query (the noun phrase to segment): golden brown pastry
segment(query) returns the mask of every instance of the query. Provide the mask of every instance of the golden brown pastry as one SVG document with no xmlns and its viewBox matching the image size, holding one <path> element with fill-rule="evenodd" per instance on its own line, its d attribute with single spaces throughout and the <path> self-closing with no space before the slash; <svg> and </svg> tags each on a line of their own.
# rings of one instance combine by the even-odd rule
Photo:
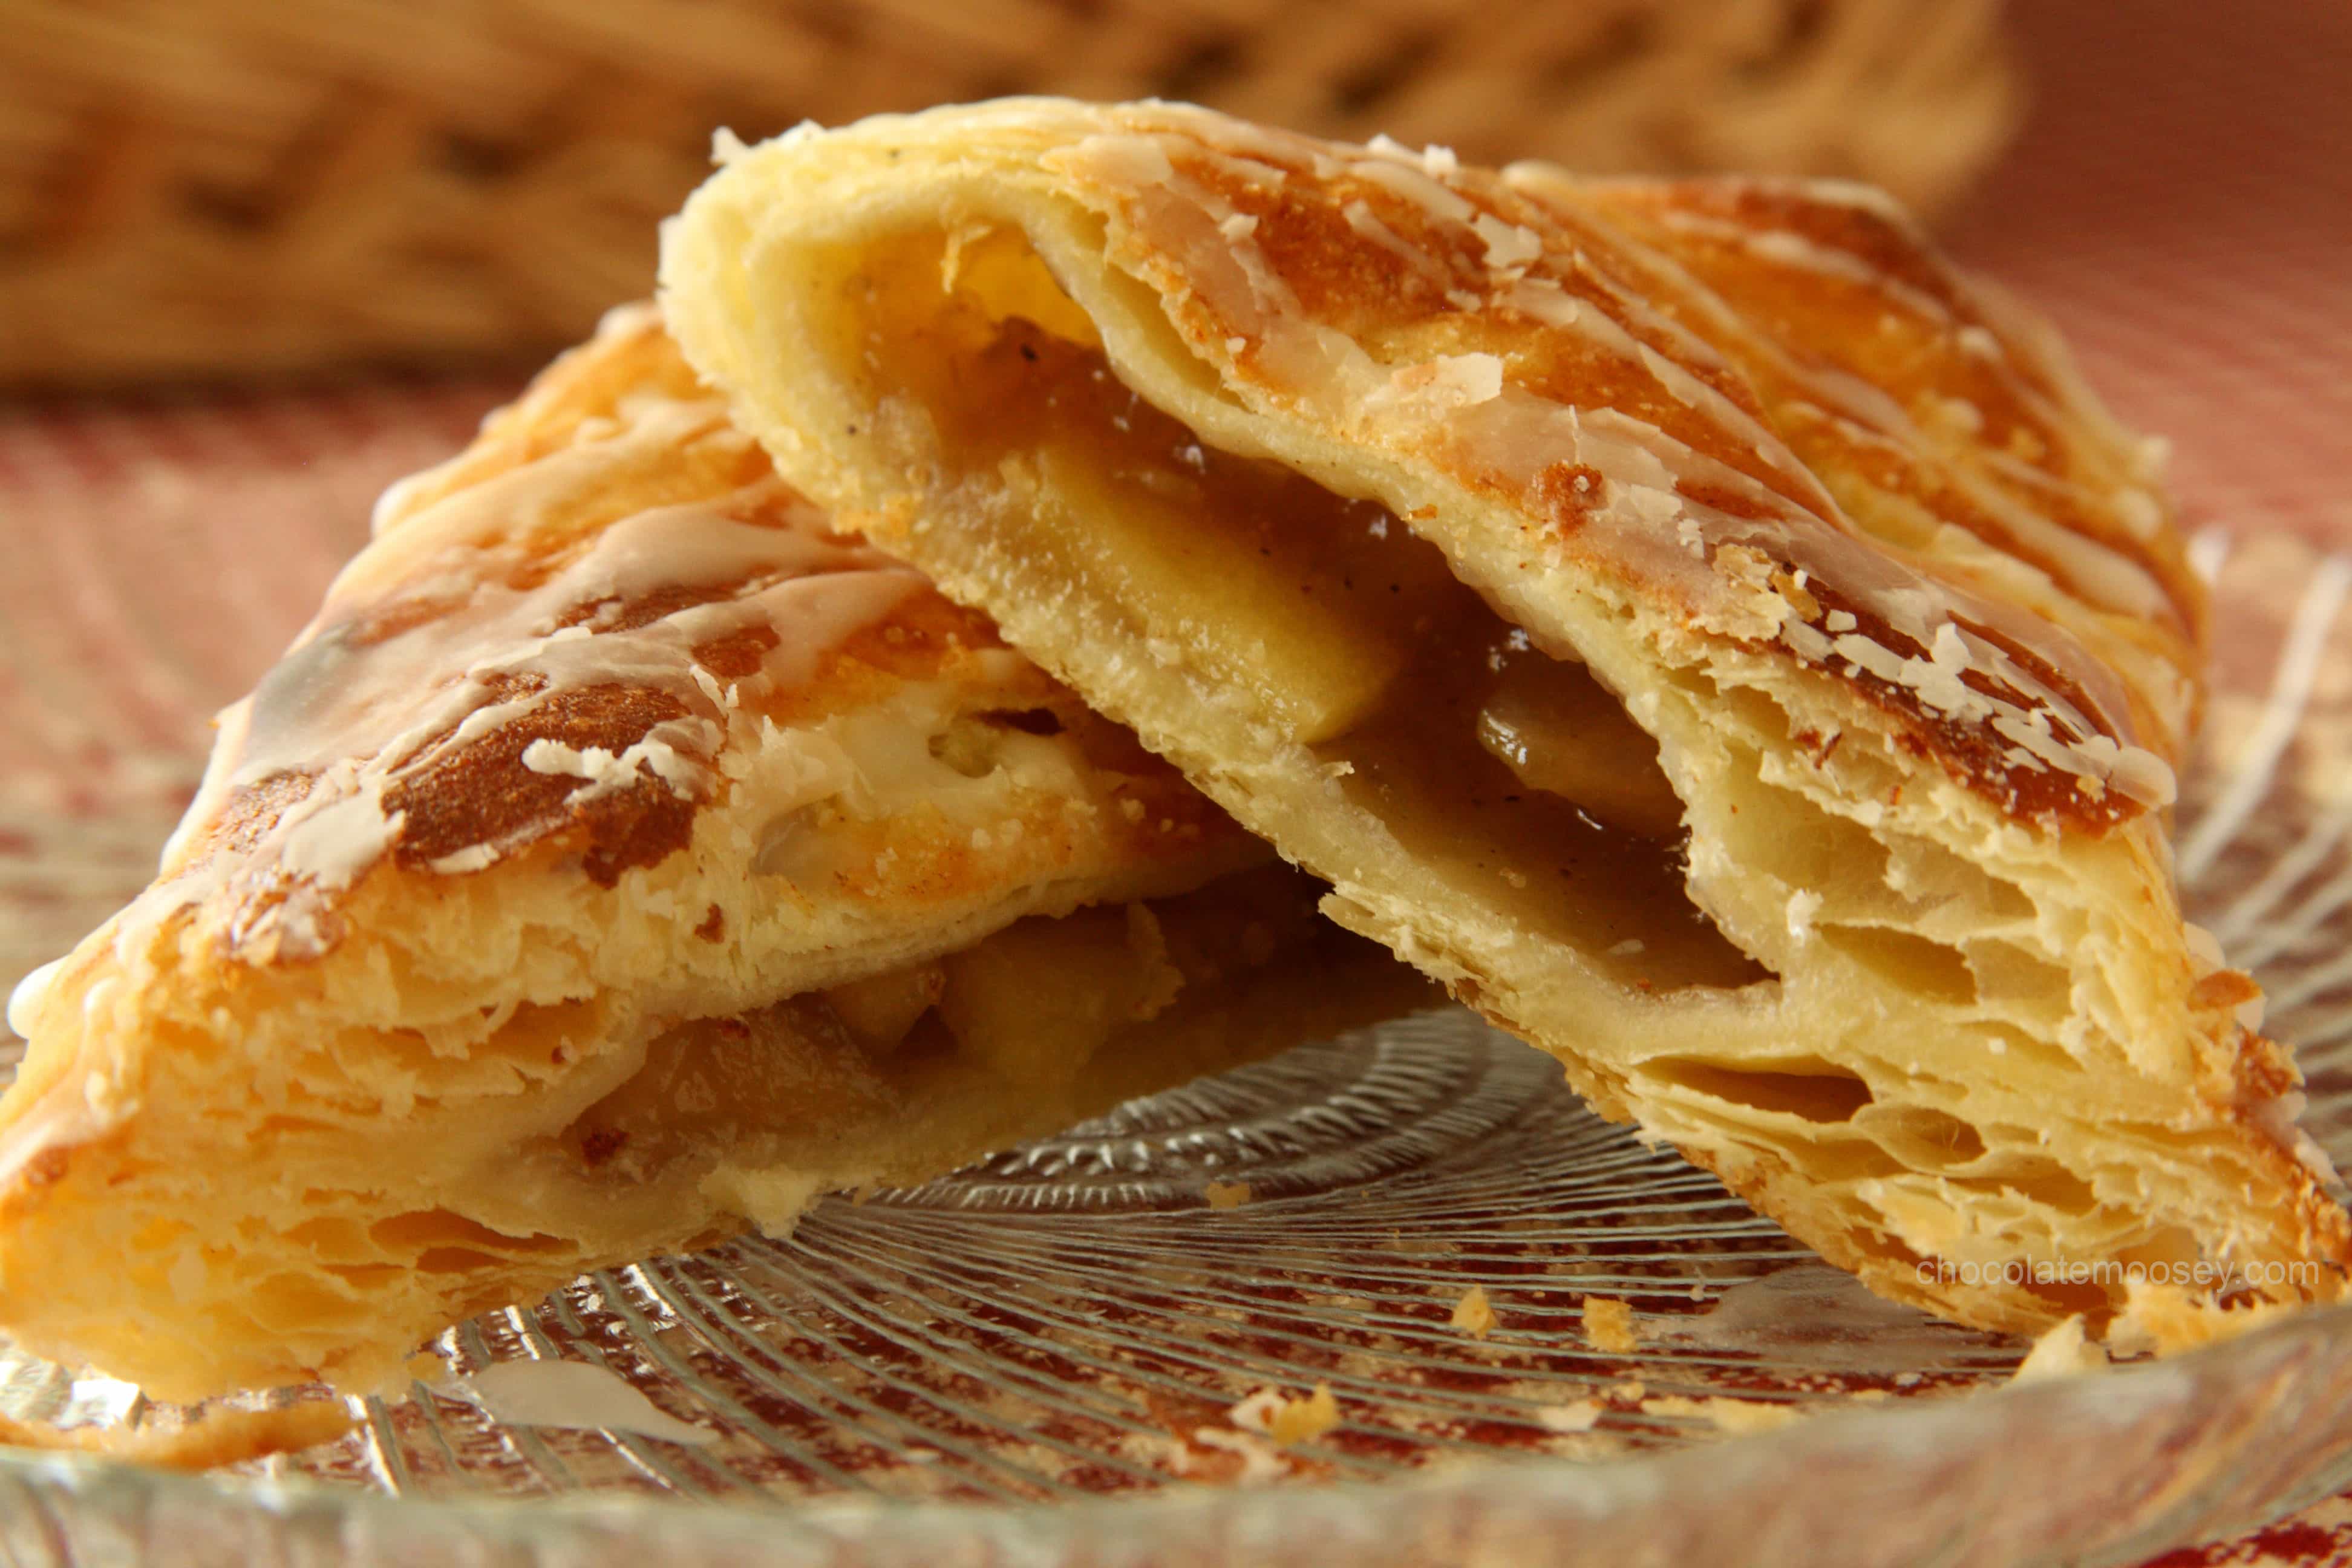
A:
<svg viewBox="0 0 2352 1568">
<path fill-rule="evenodd" d="M 395 489 L 311 626 L 250 697 L 226 711 L 208 777 L 149 891 L 14 999 L 30 1053 L 0 1109 L 0 1326 L 40 1354 L 93 1363 L 167 1399 L 315 1376 L 365 1388 L 441 1326 L 606 1266 L 784 1224 L 824 1190 L 921 1179 L 1134 1094 L 1420 1003 L 1425 982 L 1314 916 L 1315 888 L 915 573 L 830 530 L 684 367 L 651 311 L 635 310 L 556 365 L 460 458 Z"/>
<path fill-rule="evenodd" d="M 2136 1269 L 2291 1301 L 2339 1293 L 2348 1235 L 2316 1150 L 2292 1125 L 2294 1065 L 2259 1028 L 2259 991 L 2182 921 L 2170 874 L 2165 813 L 2195 708 L 2205 609 L 2144 447 L 2099 409 L 2046 328 L 1943 261 L 1885 197 L 1835 184 L 1586 181 L 1549 167 L 1464 168 L 1443 152 L 1320 142 L 1181 107 L 1016 100 L 795 133 L 731 156 L 667 235 L 664 290 L 682 346 L 802 486 L 927 573 L 1333 889 L 1324 907 L 1557 1057 L 1595 1107 L 1673 1143 L 1882 1293 L 2002 1329 L 2113 1311 Z"/>
</svg>

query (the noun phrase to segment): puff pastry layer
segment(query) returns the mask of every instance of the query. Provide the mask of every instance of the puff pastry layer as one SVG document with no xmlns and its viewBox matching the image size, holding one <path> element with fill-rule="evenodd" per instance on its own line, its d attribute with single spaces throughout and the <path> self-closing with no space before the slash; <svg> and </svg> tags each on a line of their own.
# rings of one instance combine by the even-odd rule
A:
<svg viewBox="0 0 2352 1568">
<path fill-rule="evenodd" d="M 604 1267 L 786 1224 L 821 1191 L 920 1180 L 1129 1097 L 1425 1001 L 1426 983 L 1314 915 L 1315 887 L 915 573 L 827 527 L 679 361 L 654 314 L 635 310 L 552 368 L 462 456 L 386 495 L 374 533 L 284 660 L 224 717 L 209 774 L 150 890 L 15 998 L 30 1052 L 0 1108 L 0 1325 L 37 1352 L 95 1364 L 173 1400 L 314 1376 L 365 1389 L 442 1326 Z"/>
<path fill-rule="evenodd" d="M 2165 814 L 2195 710 L 2205 610 L 2147 447 L 2110 421 L 2042 324 L 1943 261 L 1885 197 L 1834 184 L 1599 182 L 1538 166 L 1467 169 L 1442 151 L 1322 143 L 1183 108 L 1017 100 L 793 134 L 730 156 L 666 237 L 664 290 L 682 345 L 797 482 L 931 576 L 1332 889 L 1324 907 L 1554 1055 L 1596 1108 L 1672 1142 L 1878 1291 L 1986 1326 L 2025 1329 L 2120 1306 L 2133 1269 L 2191 1270 L 2283 1300 L 2337 1294 L 2348 1236 L 2316 1151 L 2292 1126 L 2294 1065 L 2259 1029 L 2259 991 L 2183 921 L 2171 880 Z"/>
</svg>

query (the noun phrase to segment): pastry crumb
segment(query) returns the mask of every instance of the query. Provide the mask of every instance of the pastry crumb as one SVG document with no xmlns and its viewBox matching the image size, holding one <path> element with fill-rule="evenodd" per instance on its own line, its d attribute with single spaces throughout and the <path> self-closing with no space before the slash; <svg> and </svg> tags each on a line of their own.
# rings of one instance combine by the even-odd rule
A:
<svg viewBox="0 0 2352 1568">
<path fill-rule="evenodd" d="M 1582 1307 L 1582 1331 L 1588 1342 L 1596 1350 L 1613 1354 L 1629 1354 L 1638 1350 L 1639 1335 L 1632 1308 L 1621 1299 L 1586 1296 Z"/>
<path fill-rule="evenodd" d="M 1450 1321 L 1451 1326 L 1483 1341 L 1498 1322 L 1483 1286 L 1473 1286 L 1454 1303 Z"/>
<path fill-rule="evenodd" d="M 1222 1211 L 1237 1208 L 1250 1202 L 1253 1196 L 1253 1189 L 1248 1182 L 1234 1182 L 1229 1183 L 1212 1180 L 1204 1187 L 1204 1195 L 1210 1209 Z"/>
<path fill-rule="evenodd" d="M 1643 1398 L 1640 1403 L 1644 1413 L 1664 1416 L 1701 1417 L 1726 1434 L 1744 1434 L 1779 1429 L 1802 1418 L 1798 1407 L 1790 1404 L 1717 1396 L 1696 1399 L 1680 1396 L 1664 1395 Z"/>
<path fill-rule="evenodd" d="M 1260 1485 L 1294 1477 L 1328 1475 L 1329 1464 L 1286 1451 L 1286 1444 L 1310 1441 L 1339 1423 L 1338 1405 L 1326 1384 L 1318 1384 L 1313 1394 L 1293 1399 L 1272 1388 L 1261 1389 L 1224 1410 L 1191 1399 L 1173 1398 L 1155 1392 L 1144 1394 L 1144 1404 L 1167 1435 L 1152 1445 L 1171 1472 L 1181 1478 L 1244 1486 Z"/>
<path fill-rule="evenodd" d="M 2105 1369 L 2109 1361 L 2101 1346 L 2086 1340 L 2082 1316 L 2074 1313 L 2042 1333 L 2036 1341 L 2012 1374 L 2012 1383 L 2026 1384 L 2083 1374 Z"/>
<path fill-rule="evenodd" d="M 1535 1413 L 1538 1422 L 1549 1431 L 1562 1434 L 1589 1432 L 1603 1412 L 1603 1405 L 1598 1399 L 1587 1398 L 1567 1404 L 1539 1406 Z"/>
<path fill-rule="evenodd" d="M 1234 1427 L 1269 1437 L 1278 1447 L 1316 1440 L 1340 1424 L 1339 1408 L 1328 1383 L 1318 1383 L 1309 1395 L 1290 1397 L 1271 1387 L 1261 1388 L 1232 1407 L 1228 1415 Z"/>
</svg>

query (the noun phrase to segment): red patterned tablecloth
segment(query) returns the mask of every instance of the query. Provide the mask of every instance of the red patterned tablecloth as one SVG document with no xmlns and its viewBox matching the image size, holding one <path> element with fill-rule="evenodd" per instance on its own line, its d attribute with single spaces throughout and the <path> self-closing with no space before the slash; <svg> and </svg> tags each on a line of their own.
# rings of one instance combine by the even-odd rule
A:
<svg viewBox="0 0 2352 1568">
<path fill-rule="evenodd" d="M 2021 142 L 1953 229 L 1956 248 L 2054 315 L 2074 340 L 2092 378 L 2129 422 L 2173 439 L 2175 489 L 2189 521 L 2352 542 L 2352 3 L 2310 0 L 2220 5 L 2208 0 L 2017 0 L 2016 23 L 2037 80 L 2037 106 Z M 0 786 L 0 887 L 16 822 L 82 791 L 144 803 L 119 847 L 92 834 L 85 895 L 97 913 L 136 888 L 152 847 L 148 827 L 169 817 L 191 784 L 184 761 L 203 739 L 188 719 L 249 683 L 363 533 L 370 500 L 383 483 L 456 447 L 513 382 L 384 382 L 300 395 L 57 405 L 0 411 L 0 498 L 46 559 L 15 559 L 0 569 L 0 619 L 19 632 L 0 653 L 0 710 L 26 719 Z M 2343 1497 L 2245 1541 L 2165 1557 L 2167 1564 L 2352 1565 L 2352 1497 Z M 198 626 L 142 615 L 142 595 L 189 573 L 239 585 L 247 599 Z M 224 537 L 236 549 L 238 571 L 223 571 Z M 0 949 L 9 946 L 6 903 L 0 900 Z M 233 536 L 213 525 L 225 512 L 240 520 Z"/>
</svg>

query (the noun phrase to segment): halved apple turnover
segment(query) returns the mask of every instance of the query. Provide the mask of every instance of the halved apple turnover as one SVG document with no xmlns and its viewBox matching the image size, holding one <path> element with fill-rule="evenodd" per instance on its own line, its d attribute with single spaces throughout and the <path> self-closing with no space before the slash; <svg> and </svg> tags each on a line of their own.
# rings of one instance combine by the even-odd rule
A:
<svg viewBox="0 0 2352 1568">
<path fill-rule="evenodd" d="M 168 1399 L 316 1376 L 362 1388 L 397 1369 L 423 1337 L 469 1313 L 538 1295 L 584 1270 L 785 1224 L 824 1190 L 923 1179 L 1136 1094 L 1430 1001 L 1426 982 L 1314 914 L 1318 889 L 914 572 L 831 530 L 681 363 L 652 312 L 634 310 L 553 367 L 455 461 L 395 489 L 315 622 L 252 696 L 226 711 L 208 777 L 149 891 L 16 995 L 10 1016 L 31 1047 L 0 1109 L 0 1326 L 37 1352 L 95 1364 Z"/>
<path fill-rule="evenodd" d="M 793 479 L 944 586 L 1333 889 L 1323 907 L 1556 1056 L 1595 1107 L 1675 1144 L 1879 1291 L 1990 1327 L 2108 1316 L 2148 1271 L 2286 1300 L 2339 1293 L 2348 1235 L 2316 1150 L 2292 1125 L 2295 1068 L 2259 1031 L 2258 990 L 2183 921 L 2171 878 L 2165 813 L 2195 708 L 2205 608 L 2145 449 L 2103 414 L 2044 327 L 1948 267 L 1874 192 L 1821 184 L 1586 182 L 1547 168 L 1466 169 L 1444 152 L 1318 142 L 1183 107 L 1019 100 L 795 133 L 731 155 L 666 237 L 664 290 L 681 344 Z"/>
</svg>

